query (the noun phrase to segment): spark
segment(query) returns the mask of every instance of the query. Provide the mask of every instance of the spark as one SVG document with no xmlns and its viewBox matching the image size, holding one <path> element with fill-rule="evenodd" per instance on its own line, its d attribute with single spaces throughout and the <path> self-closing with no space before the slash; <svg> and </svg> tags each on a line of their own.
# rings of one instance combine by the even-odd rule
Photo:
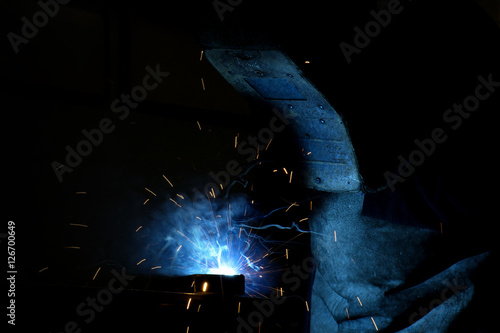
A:
<svg viewBox="0 0 500 333">
<path fill-rule="evenodd" d="M 138 227 L 135 231 L 136 232 L 138 232 L 143 226 L 142 225 Z"/>
<path fill-rule="evenodd" d="M 234 141 L 234 147 L 237 148 L 238 136 L 235 136 Z"/>
<path fill-rule="evenodd" d="M 95 274 L 96 275 L 94 275 L 92 280 L 96 280 L 95 279 L 101 269 L 101 267 L 99 267 Z"/>
<path fill-rule="evenodd" d="M 347 308 L 345 308 L 346 310 L 348 320 L 349 318 L 350 320 L 350 317 L 349 312 Z"/>
<path fill-rule="evenodd" d="M 312 199 L 310 202 L 310 211 L 312 211 L 313 205 Z"/>
<path fill-rule="evenodd" d="M 47 267 L 45 267 L 39 270 L 39 274 L 40 273 L 48 269 L 48 265 Z"/>
<path fill-rule="evenodd" d="M 378 331 L 378 328 L 372 316 L 371 319 L 377 331 Z"/>
<path fill-rule="evenodd" d="M 135 265 L 139 265 L 146 260 L 145 258 L 141 260 Z"/>
<path fill-rule="evenodd" d="M 153 270 L 161 268 L 163 266 L 154 266 L 156 267 L 152 267 L 151 270 Z"/>
<path fill-rule="evenodd" d="M 180 195 L 181 194 L 176 194 L 177 196 L 183 200 L 185 199 L 184 196 Z"/>
<path fill-rule="evenodd" d="M 75 194 L 80 195 L 86 195 L 87 193 L 83 191 L 77 191 L 79 192 L 75 192 Z"/>
<path fill-rule="evenodd" d="M 202 88 L 204 92 L 206 90 L 203 77 L 201 78 Z"/>
<path fill-rule="evenodd" d="M 286 258 L 288 261 L 288 249 L 286 249 Z"/>
<path fill-rule="evenodd" d="M 164 175 L 162 175 L 164 179 L 168 182 L 171 187 L 173 187 L 172 183 L 170 182 L 168 178 Z M 201 126 L 200 129 L 201 131 Z M 199 126 L 199 123 L 198 124 Z"/>
<path fill-rule="evenodd" d="M 145 200 L 143 204 L 144 206 L 150 199 L 149 198 Z"/>
<path fill-rule="evenodd" d="M 284 166 L 283 169 L 286 175 L 287 174 L 288 176 L 288 171 L 287 170 Z"/>
<path fill-rule="evenodd" d="M 305 305 L 306 305 L 307 312 L 309 312 L 309 308 L 308 303 L 309 302 L 305 301 Z"/>
<path fill-rule="evenodd" d="M 361 307 L 362 306 L 363 306 L 361 301 L 359 297 L 356 297 Z"/>
<path fill-rule="evenodd" d="M 303 63 L 307 64 L 310 64 L 310 61 L 307 60 Z"/>
<path fill-rule="evenodd" d="M 80 247 L 74 246 L 68 246 L 64 248 L 71 249 L 80 249 Z"/>
<path fill-rule="evenodd" d="M 202 130 L 201 126 L 198 120 L 197 123 L 197 124 L 200 131 Z"/>
<path fill-rule="evenodd" d="M 181 208 L 182 206 L 177 203 L 176 201 L 171 198 L 168 199 L 171 201 L 177 206 Z"/>
<path fill-rule="evenodd" d="M 203 292 L 206 292 L 208 286 L 208 282 L 204 282 L 202 289 Z"/>
<path fill-rule="evenodd" d="M 178 230 L 175 230 L 187 239 L 187 240 L 191 242 L 191 241 L 188 236 L 184 235 L 183 233 Z"/>
<path fill-rule="evenodd" d="M 197 310 L 198 313 L 200 311 L 201 305 L 200 303 Z"/>
<path fill-rule="evenodd" d="M 190 240 L 187 236 L 180 231 L 178 230 L 176 230 L 177 232 L 183 236 L 190 242 L 194 245 L 197 245 L 195 243 Z"/>
<path fill-rule="evenodd" d="M 291 170 L 290 175 L 289 183 L 291 183 L 292 179 L 293 171 L 292 172 Z"/>
<path fill-rule="evenodd" d="M 238 312 L 236 313 L 240 313 L 241 302 L 238 302 Z"/>
<path fill-rule="evenodd" d="M 200 61 L 202 61 L 204 52 L 204 50 L 201 50 L 200 57 Z"/>
<path fill-rule="evenodd" d="M 69 223 L 69 225 L 74 226 L 83 227 L 87 228 L 89 226 L 87 225 L 81 224 Z"/>
<path fill-rule="evenodd" d="M 182 247 L 182 245 L 181 245 L 177 248 L 176 252 L 180 252 L 179 251 Z"/>
<path fill-rule="evenodd" d="M 337 242 L 337 235 L 335 230 L 334 233 L 334 241 Z"/>
<path fill-rule="evenodd" d="M 268 148 L 272 141 L 272 137 L 266 146 L 265 148 L 266 152 Z"/>
<path fill-rule="evenodd" d="M 188 310 L 190 306 L 192 298 L 189 298 L 187 305 L 187 308 L 186 309 Z"/>
<path fill-rule="evenodd" d="M 308 218 L 304 218 L 298 221 L 300 222 L 298 223 L 308 220 Z"/>
<path fill-rule="evenodd" d="M 300 206 L 295 202 L 291 204 L 285 211 L 285 212 L 289 212 L 287 211 L 294 206 Z"/>
<path fill-rule="evenodd" d="M 144 189 L 149 192 L 155 196 L 157 196 L 154 192 L 147 188 Z"/>
</svg>

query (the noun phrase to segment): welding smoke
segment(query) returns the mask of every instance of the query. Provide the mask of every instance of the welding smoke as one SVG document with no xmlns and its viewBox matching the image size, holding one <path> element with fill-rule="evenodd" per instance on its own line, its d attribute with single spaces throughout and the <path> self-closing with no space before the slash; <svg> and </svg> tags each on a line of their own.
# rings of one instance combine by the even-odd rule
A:
<svg viewBox="0 0 500 333">
<path fill-rule="evenodd" d="M 193 201 L 179 194 L 175 199 L 171 198 L 153 212 L 150 223 L 142 232 L 146 237 L 148 243 L 142 255 L 147 259 L 140 263 L 141 269 L 149 270 L 153 269 L 155 274 L 174 276 L 196 274 L 243 274 L 249 270 L 256 272 L 262 268 L 255 262 L 259 252 L 265 251 L 265 247 L 245 230 L 239 226 L 244 222 L 250 220 L 255 211 L 244 194 L 233 194 L 228 198 L 198 197 Z"/>
</svg>

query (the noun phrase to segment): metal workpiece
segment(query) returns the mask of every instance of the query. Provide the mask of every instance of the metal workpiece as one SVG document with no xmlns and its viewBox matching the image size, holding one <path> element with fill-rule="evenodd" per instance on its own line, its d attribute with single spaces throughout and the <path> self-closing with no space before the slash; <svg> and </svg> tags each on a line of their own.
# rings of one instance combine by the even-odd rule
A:
<svg viewBox="0 0 500 333">
<path fill-rule="evenodd" d="M 288 128 L 294 135 L 295 144 L 299 152 L 302 177 L 298 179 L 308 188 L 329 192 L 358 191 L 361 187 L 361 178 L 359 174 L 357 161 L 352 144 L 345 125 L 339 115 L 326 99 L 303 74 L 291 59 L 280 50 L 213 49 L 204 50 L 205 57 L 238 93 L 254 102 L 276 109 L 288 119 Z"/>
</svg>

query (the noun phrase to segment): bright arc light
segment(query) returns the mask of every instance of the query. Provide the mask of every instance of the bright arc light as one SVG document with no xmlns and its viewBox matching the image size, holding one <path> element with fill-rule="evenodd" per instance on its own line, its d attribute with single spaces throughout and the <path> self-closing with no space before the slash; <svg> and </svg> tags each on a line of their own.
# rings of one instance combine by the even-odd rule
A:
<svg viewBox="0 0 500 333">
<path fill-rule="evenodd" d="M 209 274 L 224 275 L 238 275 L 238 273 L 234 269 L 229 267 L 221 266 L 222 267 L 214 268 L 210 268 L 208 271 Z"/>
</svg>

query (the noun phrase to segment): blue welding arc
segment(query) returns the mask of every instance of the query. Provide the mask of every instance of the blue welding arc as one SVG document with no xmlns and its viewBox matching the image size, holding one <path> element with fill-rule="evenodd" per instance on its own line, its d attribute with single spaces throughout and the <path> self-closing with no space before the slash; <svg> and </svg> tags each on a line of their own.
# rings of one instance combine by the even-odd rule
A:
<svg viewBox="0 0 500 333">
<path fill-rule="evenodd" d="M 248 265 L 250 267 L 256 271 L 259 271 L 260 269 L 261 268 L 257 266 L 251 262 L 249 258 L 242 253 L 240 251 L 240 255 L 245 258 Z"/>
<path fill-rule="evenodd" d="M 271 224 L 259 227 L 244 225 L 240 225 L 241 227 L 252 228 L 258 230 L 262 230 L 267 229 L 273 227 L 283 230 L 293 230 L 294 228 L 298 231 L 303 233 L 307 233 L 322 234 L 313 231 L 309 231 L 300 229 L 296 223 L 292 221 L 292 225 L 288 227 L 283 226 L 276 224 Z"/>
<path fill-rule="evenodd" d="M 254 219 L 263 219 L 268 217 L 274 213 L 275 212 L 284 209 L 285 209 L 289 206 L 283 206 L 285 207 L 280 207 L 273 210 L 267 214 L 262 216 L 256 216 L 252 218 Z M 247 220 L 239 220 L 235 218 L 233 218 L 233 221 L 238 222 L 245 221 Z"/>
<path fill-rule="evenodd" d="M 263 160 L 255 163 L 248 167 L 245 172 L 237 176 L 240 180 L 234 180 L 226 189 L 226 193 L 224 197 L 226 200 L 229 197 L 231 188 L 236 184 L 240 184 L 245 188 L 247 187 L 248 183 L 249 182 L 242 177 L 245 176 L 255 167 L 262 164 L 263 163 L 270 163 L 275 164 L 276 162 L 268 160 Z"/>
<path fill-rule="evenodd" d="M 258 240 L 262 247 L 266 249 L 267 251 L 268 252 L 272 252 L 271 251 L 264 243 L 269 241 L 266 241 L 260 236 L 253 234 L 248 233 L 245 229 L 242 229 L 242 230 L 246 235 L 247 237 L 251 237 Z M 246 246 L 244 250 L 241 252 L 246 253 L 249 249 L 251 245 L 249 241 L 247 240 L 245 240 Z"/>
</svg>

